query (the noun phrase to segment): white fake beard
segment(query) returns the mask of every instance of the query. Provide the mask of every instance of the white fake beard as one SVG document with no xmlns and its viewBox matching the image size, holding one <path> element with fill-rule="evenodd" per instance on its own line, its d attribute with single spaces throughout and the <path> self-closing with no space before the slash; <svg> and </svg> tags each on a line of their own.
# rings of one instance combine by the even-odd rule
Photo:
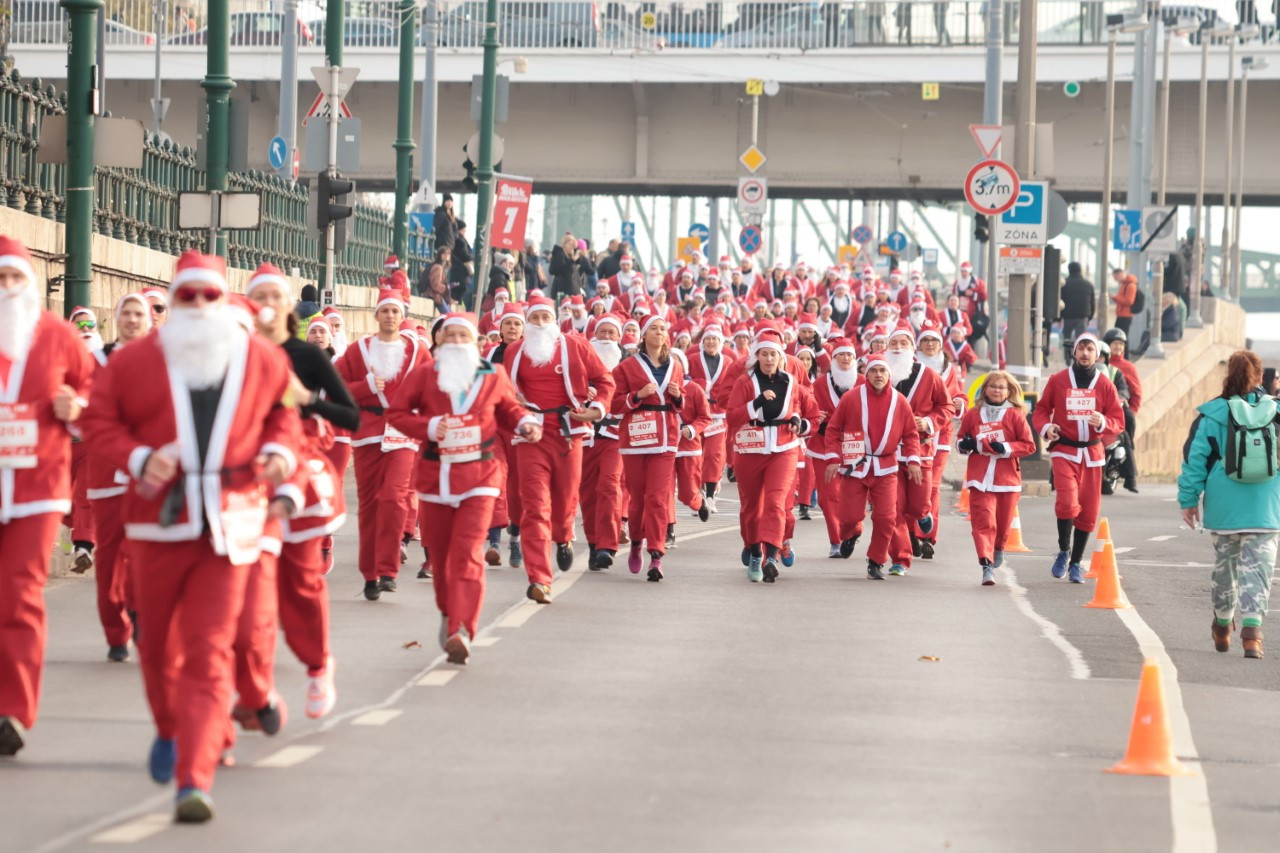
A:
<svg viewBox="0 0 1280 853">
<path fill-rule="evenodd" d="M 539 326 L 531 323 L 526 326 L 524 340 L 524 351 L 534 366 L 542 366 L 547 364 L 554 355 L 561 333 L 558 327 L 553 324 Z"/>
<path fill-rule="evenodd" d="M 105 345 L 103 340 L 98 332 L 95 330 L 87 334 L 82 334 L 81 338 L 87 349 L 90 353 L 102 349 Z"/>
<path fill-rule="evenodd" d="M 852 300 L 848 295 L 842 296 L 835 294 L 831 300 L 831 304 L 834 311 L 842 313 L 848 312 L 852 306 Z"/>
<path fill-rule="evenodd" d="M 912 310 L 909 315 L 909 322 L 914 330 L 919 331 L 925 319 L 925 313 L 923 310 L 919 311 Z"/>
<path fill-rule="evenodd" d="M 842 368 L 833 363 L 831 366 L 830 371 L 833 381 L 837 388 L 843 391 L 851 390 L 858 378 L 858 373 L 856 367 Z"/>
<path fill-rule="evenodd" d="M 590 319 L 590 315 L 585 313 L 580 316 L 571 316 L 571 322 L 574 329 L 580 332 L 584 330 Z"/>
<path fill-rule="evenodd" d="M 436 348 L 435 357 L 438 374 L 437 385 L 440 390 L 449 394 L 459 394 L 470 390 L 481 362 L 481 356 L 476 346 L 471 344 L 442 344 Z"/>
<path fill-rule="evenodd" d="M 202 390 L 214 387 L 225 378 L 233 344 L 248 334 L 238 322 L 226 303 L 192 307 L 177 306 L 170 309 L 168 322 L 157 331 L 167 365 L 177 373 L 192 390 Z"/>
<path fill-rule="evenodd" d="M 940 352 L 934 356 L 928 356 L 921 352 L 917 354 L 916 359 L 919 363 L 926 367 L 933 369 L 937 373 L 941 374 L 945 366 L 944 354 Z"/>
<path fill-rule="evenodd" d="M 611 371 L 620 363 L 622 356 L 622 351 L 618 343 L 610 340 L 602 339 L 592 339 L 591 345 L 605 366 Z"/>
<path fill-rule="evenodd" d="M 909 377 L 915 361 L 913 352 L 907 351 L 887 351 L 883 354 L 889 366 L 891 382 L 896 385 Z"/>
<path fill-rule="evenodd" d="M 26 355 L 40 317 L 41 307 L 40 298 L 33 287 L 29 285 L 20 289 L 8 291 L 0 291 L 0 351 L 11 360 L 22 358 Z"/>
<path fill-rule="evenodd" d="M 368 350 L 368 366 L 376 378 L 389 382 L 396 378 L 404 364 L 406 357 L 405 345 L 404 340 L 398 337 L 396 341 L 386 342 L 375 337 L 370 339 Z"/>
</svg>

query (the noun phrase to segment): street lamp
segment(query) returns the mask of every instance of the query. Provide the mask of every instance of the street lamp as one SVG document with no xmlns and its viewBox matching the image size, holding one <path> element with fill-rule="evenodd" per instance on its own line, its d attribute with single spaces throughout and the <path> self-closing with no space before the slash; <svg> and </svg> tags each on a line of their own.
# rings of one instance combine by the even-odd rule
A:
<svg viewBox="0 0 1280 853">
<path fill-rule="evenodd" d="M 1225 148 L 1226 161 L 1223 196 L 1223 228 L 1220 246 L 1221 262 L 1219 286 L 1224 298 L 1231 299 L 1233 295 L 1231 285 L 1232 278 L 1230 245 L 1233 171 L 1234 165 L 1234 126 L 1235 60 L 1237 43 L 1253 38 L 1258 34 L 1259 28 L 1255 25 L 1238 25 L 1229 41 L 1229 52 L 1225 133 L 1226 137 Z"/>
<path fill-rule="evenodd" d="M 1203 241 L 1204 227 L 1204 189 L 1207 141 L 1208 49 L 1211 39 L 1231 36 L 1236 32 L 1233 27 L 1225 25 L 1213 27 L 1206 21 L 1201 25 L 1201 70 L 1199 100 L 1198 173 L 1197 192 L 1193 220 L 1192 270 L 1190 310 L 1186 326 L 1190 328 L 1198 328 L 1204 325 L 1201 313 L 1201 288 L 1204 275 L 1205 246 Z"/>
<path fill-rule="evenodd" d="M 1106 130 L 1104 142 L 1104 165 L 1101 207 L 1101 238 L 1099 246 L 1099 268 L 1097 273 L 1100 296 L 1097 309 L 1099 329 L 1108 328 L 1108 287 L 1107 282 L 1109 275 L 1108 259 L 1111 237 L 1110 207 L 1112 190 L 1115 113 L 1115 69 L 1117 40 L 1120 33 L 1132 34 L 1144 31 L 1148 25 L 1146 17 L 1127 18 L 1122 15 L 1107 15 L 1108 45 L 1106 100 Z"/>
<path fill-rule="evenodd" d="M 1242 69 L 1240 100 L 1240 119 L 1237 188 L 1236 192 L 1231 246 L 1232 262 L 1231 269 L 1232 273 L 1231 284 L 1232 293 L 1237 301 L 1242 297 L 1243 275 L 1241 263 L 1240 229 L 1245 169 L 1245 132 L 1247 124 L 1247 99 L 1249 72 L 1262 70 L 1270 64 L 1266 58 L 1254 56 L 1244 56 L 1241 63 Z"/>
</svg>

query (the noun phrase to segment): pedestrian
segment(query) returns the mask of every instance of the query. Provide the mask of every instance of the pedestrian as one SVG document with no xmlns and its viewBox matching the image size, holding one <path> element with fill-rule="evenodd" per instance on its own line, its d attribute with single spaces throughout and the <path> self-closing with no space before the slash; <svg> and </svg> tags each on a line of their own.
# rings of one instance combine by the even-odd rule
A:
<svg viewBox="0 0 1280 853">
<path fill-rule="evenodd" d="M 1062 313 L 1062 333 L 1061 338 L 1068 363 L 1070 362 L 1074 341 L 1078 335 L 1086 330 L 1096 311 L 1096 295 L 1093 283 L 1083 277 L 1081 263 L 1073 261 L 1068 264 L 1068 275 L 1062 287 L 1060 297 L 1063 304 Z"/>
<path fill-rule="evenodd" d="M 288 509 L 289 499 L 268 495 L 297 470 L 298 414 L 282 403 L 290 385 L 288 361 L 278 347 L 244 331 L 229 308 L 224 260 L 189 250 L 180 257 L 171 287 L 174 306 L 166 326 L 113 356 L 95 385 L 82 430 L 109 465 L 128 470 L 135 484 L 123 510 L 133 560 L 142 674 L 157 733 L 147 762 L 151 778 L 164 785 L 177 778 L 176 821 L 205 822 L 214 815 L 209 793 L 227 730 L 226 717 L 232 689 L 232 650 L 250 566 L 258 559 L 267 515 L 278 518 Z"/>
<path fill-rule="evenodd" d="M 449 276 L 450 289 L 449 294 L 452 302 L 464 304 L 469 302 L 475 286 L 473 278 L 474 272 L 474 260 L 471 244 L 467 237 L 467 223 L 459 219 L 456 223 L 457 235 L 452 248 Z"/>
<path fill-rule="evenodd" d="M 1134 314 L 1134 306 L 1138 299 L 1138 285 L 1137 278 L 1120 268 L 1115 268 L 1112 274 L 1114 280 L 1118 286 L 1118 292 L 1108 298 L 1115 303 L 1116 313 L 1116 326 L 1127 334 L 1130 330 Z"/>
<path fill-rule="evenodd" d="M 1137 494 L 1136 479 L 1137 474 L 1136 457 L 1133 449 L 1136 442 L 1136 416 L 1140 410 L 1143 397 L 1142 384 L 1135 364 L 1126 358 L 1127 346 L 1127 335 L 1120 328 L 1114 328 L 1103 334 L 1103 342 L 1109 350 L 1106 359 L 1107 365 L 1120 373 L 1127 390 L 1127 395 L 1120 395 L 1124 416 L 1124 432 L 1127 437 L 1126 458 L 1122 466 L 1122 473 L 1126 490 Z M 1118 387 L 1119 383 L 1114 377 L 1110 376 Z"/>
<path fill-rule="evenodd" d="M 435 208 L 433 220 L 433 246 L 436 252 L 446 248 L 452 251 L 458 235 L 458 221 L 454 205 L 454 199 L 450 193 L 443 193 L 441 200 L 441 204 Z"/>
<path fill-rule="evenodd" d="M 1275 367 L 1268 367 L 1263 370 L 1261 386 L 1264 393 L 1270 396 L 1275 397 L 1280 394 L 1280 374 Z"/>
<path fill-rule="evenodd" d="M 1161 298 L 1162 307 L 1161 316 L 1161 341 L 1165 343 L 1179 342 L 1183 334 L 1185 306 L 1176 293 L 1164 292 Z"/>
<path fill-rule="evenodd" d="M 451 309 L 450 285 L 449 280 L 452 267 L 452 248 L 444 247 L 437 251 L 436 259 L 430 264 L 423 268 L 419 278 L 418 295 L 431 300 L 438 314 L 448 313 Z"/>
<path fill-rule="evenodd" d="M 1269 597 L 1280 535 L 1280 477 L 1276 476 L 1277 401 L 1259 387 L 1263 377 L 1262 362 L 1254 352 L 1238 351 L 1229 358 L 1221 395 L 1199 406 L 1184 447 L 1184 460 L 1178 482 L 1178 499 L 1184 523 L 1191 529 L 1206 529 L 1212 534 L 1215 554 L 1211 598 L 1214 615 L 1211 632 L 1217 652 L 1228 652 L 1235 623 L 1239 617 L 1244 657 L 1261 658 L 1263 653 L 1262 621 L 1269 608 Z M 1244 449 L 1267 442 L 1268 451 L 1248 455 Z"/>
<path fill-rule="evenodd" d="M 522 267 L 524 288 L 523 294 L 518 294 L 522 297 L 532 291 L 546 289 L 546 273 L 543 267 L 536 243 L 531 237 L 525 240 L 524 250 L 521 254 L 520 261 Z"/>
<path fill-rule="evenodd" d="M 1033 414 L 1033 425 L 1046 444 L 1051 458 L 1059 548 L 1050 572 L 1056 578 L 1068 576 L 1070 583 L 1084 583 L 1084 570 L 1081 564 L 1089 537 L 1096 524 L 1101 501 L 1102 470 L 1106 460 L 1101 438 L 1108 433 L 1118 433 L 1124 429 L 1123 411 L 1114 385 L 1098 368 L 1099 340 L 1087 331 L 1076 338 L 1073 364 L 1050 377 Z"/>
<path fill-rule="evenodd" d="M 938 46 L 951 46 L 952 40 L 948 30 L 947 18 L 948 12 L 949 2 L 933 2 L 933 8 L 934 12 L 935 28 L 938 40 Z"/>
<path fill-rule="evenodd" d="M 1026 408 L 1021 387 L 1011 375 L 1002 371 L 993 371 L 985 376 L 975 395 L 975 404 L 962 418 L 958 433 L 957 450 L 968 457 L 964 485 L 969 491 L 972 534 L 981 570 L 981 585 L 994 586 L 994 570 L 1003 566 L 1006 543 L 1021 491 L 1022 480 L 1019 460 L 1036 451 L 1036 445 L 1026 418 Z"/>
<path fill-rule="evenodd" d="M 703 454 L 703 432 L 713 423 L 706 394 L 698 383 L 691 381 L 688 364 L 688 358 L 682 350 L 672 349 L 672 355 L 679 361 L 682 372 L 682 395 L 685 402 L 679 414 L 679 443 L 676 456 L 676 481 L 678 502 L 687 506 L 703 523 L 709 520 L 710 511 L 707 505 L 702 476 Z M 673 516 L 669 521 L 667 537 L 669 547 L 673 546 L 675 521 Z M 675 508 L 672 504 L 672 516 Z"/>
<path fill-rule="evenodd" d="M 538 443 L 543 431 L 536 418 L 519 404 L 504 369 L 483 361 L 477 345 L 478 331 L 473 314 L 452 313 L 442 321 L 442 342 L 436 349 L 433 367 L 415 372 L 402 383 L 387 412 L 387 423 L 422 443 L 423 454 L 415 477 L 422 532 L 434 560 L 432 583 L 441 620 L 439 640 L 451 663 L 466 664 L 477 632 L 485 585 L 485 566 L 478 532 L 488 526 L 496 497 L 506 483 L 492 447 L 518 434 L 528 443 Z"/>
<path fill-rule="evenodd" d="M 726 462 L 727 433 L 726 406 L 733 387 L 723 378 L 735 374 L 736 356 L 724 345 L 725 337 L 721 325 L 711 325 L 704 329 L 696 352 L 690 355 L 689 377 L 704 390 L 707 400 L 711 421 L 702 434 L 701 478 L 705 505 L 710 514 L 718 513 L 717 497 Z"/>
<path fill-rule="evenodd" d="M 621 416 L 611 413 L 593 424 L 593 434 L 584 438 L 582 472 L 580 491 L 584 533 L 589 545 L 589 570 L 597 571 L 611 567 L 619 547 L 624 496 L 622 459 L 618 451 Z M 622 360 L 621 338 L 622 320 L 618 315 L 605 314 L 596 321 L 591 345 L 605 367 L 612 372 Z M 616 410 L 617 394 L 613 406 Z"/>
<path fill-rule="evenodd" d="M 516 261 L 514 256 L 508 253 L 498 252 L 494 254 L 490 270 L 488 284 L 481 308 L 486 311 L 492 308 L 496 294 L 503 291 L 509 298 L 514 288 L 514 276 L 516 268 Z"/>
<path fill-rule="evenodd" d="M 578 277 L 578 264 L 579 252 L 577 239 L 567 231 L 560 243 L 553 248 L 549 264 L 549 270 L 551 277 L 551 291 L 549 295 L 553 300 L 581 293 L 581 283 Z"/>
<path fill-rule="evenodd" d="M 28 436 L 29 441 L 16 441 L 5 448 L 6 466 L 0 469 L 0 606 L 0 756 L 12 756 L 23 748 L 27 732 L 36 722 L 43 670 L 46 627 L 44 590 L 61 517 L 71 509 L 71 440 L 65 425 L 78 420 L 93 377 L 94 363 L 70 325 L 42 307 L 42 294 L 27 247 L 11 237 L 0 236 L 0 422 L 7 435 Z"/>
<path fill-rule="evenodd" d="M 822 511 L 830 543 L 829 558 L 848 558 L 852 552 L 855 535 L 851 527 L 845 527 L 841 519 L 842 485 L 843 477 L 827 478 L 824 472 L 828 464 L 839 461 L 839 437 L 832 433 L 828 439 L 828 423 L 843 397 L 862 381 L 855 366 L 856 351 L 849 339 L 838 337 L 830 341 L 832 348 L 830 369 L 815 381 L 813 394 L 818 412 L 818 424 L 806 441 L 806 464 L 814 467 L 819 506 Z"/>
</svg>

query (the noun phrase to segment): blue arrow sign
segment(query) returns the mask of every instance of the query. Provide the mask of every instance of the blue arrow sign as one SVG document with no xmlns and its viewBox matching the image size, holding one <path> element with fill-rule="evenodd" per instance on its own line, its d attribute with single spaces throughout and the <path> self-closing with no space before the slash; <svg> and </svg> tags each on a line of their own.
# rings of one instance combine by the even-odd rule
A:
<svg viewBox="0 0 1280 853">
<path fill-rule="evenodd" d="M 699 239 L 701 245 L 706 246 L 710 235 L 710 230 L 705 224 L 695 223 L 690 226 L 687 236 Z"/>
<path fill-rule="evenodd" d="M 272 168 L 278 170 L 284 167 L 287 156 L 287 146 L 285 141 L 282 137 L 277 135 L 270 140 L 269 147 L 269 161 Z"/>
<path fill-rule="evenodd" d="M 870 227 L 866 224 L 862 224 L 853 229 L 852 236 L 854 242 L 860 245 L 864 245 L 872 241 L 874 235 Z"/>
<path fill-rule="evenodd" d="M 739 246 L 744 253 L 750 254 L 754 254 L 758 252 L 762 245 L 762 230 L 757 226 L 749 225 L 742 228 L 739 237 Z"/>
<path fill-rule="evenodd" d="M 886 245 L 896 254 L 903 252 L 908 246 L 908 238 L 902 231 L 894 231 L 889 234 L 885 241 Z"/>
<path fill-rule="evenodd" d="M 634 245 L 636 234 L 636 223 L 633 221 L 623 221 L 621 224 L 621 239 L 625 242 Z"/>
<path fill-rule="evenodd" d="M 1120 252 L 1140 252 L 1143 244 L 1142 223 L 1142 211 L 1134 209 L 1118 209 L 1114 211 L 1113 250 Z"/>
</svg>

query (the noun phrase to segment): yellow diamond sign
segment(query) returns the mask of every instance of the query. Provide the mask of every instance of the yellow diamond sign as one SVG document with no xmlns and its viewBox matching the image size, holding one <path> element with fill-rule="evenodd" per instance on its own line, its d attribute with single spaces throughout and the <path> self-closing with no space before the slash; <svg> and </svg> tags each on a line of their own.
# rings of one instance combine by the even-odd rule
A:
<svg viewBox="0 0 1280 853">
<path fill-rule="evenodd" d="M 746 94 L 749 96 L 759 96 L 763 94 L 765 80 L 757 78 L 751 78 L 746 81 Z"/>
<path fill-rule="evenodd" d="M 748 149 L 741 154 L 739 160 L 753 175 L 766 161 L 766 155 L 753 143 Z"/>
</svg>

